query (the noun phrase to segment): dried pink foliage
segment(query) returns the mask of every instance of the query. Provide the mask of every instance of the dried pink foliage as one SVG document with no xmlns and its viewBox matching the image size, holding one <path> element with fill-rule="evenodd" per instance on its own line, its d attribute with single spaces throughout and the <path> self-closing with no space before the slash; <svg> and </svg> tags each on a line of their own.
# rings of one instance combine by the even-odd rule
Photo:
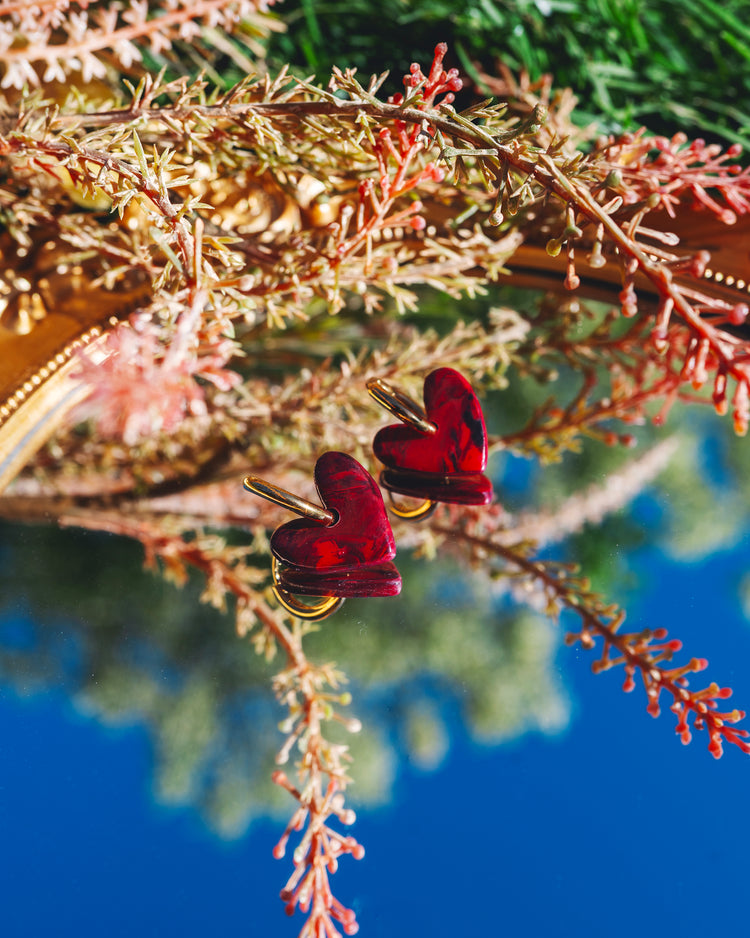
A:
<svg viewBox="0 0 750 938">
<path fill-rule="evenodd" d="M 222 390 L 228 390 L 242 382 L 240 376 L 225 366 L 237 350 L 233 342 L 219 339 L 203 351 L 198 344 L 198 337 L 186 331 L 168 346 L 164 346 L 160 328 L 150 319 L 135 320 L 132 324 L 121 324 L 106 334 L 104 341 L 90 352 L 81 356 L 77 375 L 91 390 L 78 412 L 80 418 L 94 416 L 100 433 L 106 438 L 120 439 L 129 447 L 159 435 L 174 433 L 187 420 L 206 417 L 208 411 L 204 387 L 195 378 L 201 378 Z M 182 324 L 198 319 L 181 312 Z"/>
</svg>

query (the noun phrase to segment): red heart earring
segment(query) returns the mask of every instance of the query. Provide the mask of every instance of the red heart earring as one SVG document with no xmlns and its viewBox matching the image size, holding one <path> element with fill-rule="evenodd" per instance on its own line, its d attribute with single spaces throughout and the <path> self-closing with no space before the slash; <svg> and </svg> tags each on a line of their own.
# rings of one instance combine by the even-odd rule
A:
<svg viewBox="0 0 750 938">
<path fill-rule="evenodd" d="M 357 461 L 347 454 L 331 451 L 323 454 L 317 461 L 314 471 L 315 484 L 324 507 L 317 505 L 253 476 L 248 476 L 243 483 L 247 490 L 292 510 L 304 517 L 279 526 L 271 538 L 273 589 L 280 603 L 292 614 L 306 619 L 323 619 L 338 609 L 346 597 L 392 596 L 401 592 L 401 578 L 392 560 L 396 552 L 394 539 L 379 489 L 370 475 Z M 310 604 L 299 601 L 293 594 L 320 597 L 317 603 Z"/>
<path fill-rule="evenodd" d="M 369 380 L 367 387 L 370 394 L 405 424 L 388 426 L 378 431 L 373 442 L 374 454 L 386 466 L 379 480 L 387 492 L 422 498 L 424 503 L 413 509 L 407 509 L 392 502 L 392 509 L 398 517 L 412 519 L 426 518 L 440 502 L 486 505 L 490 503 L 493 494 L 491 482 L 483 474 L 487 461 L 487 435 L 481 406 L 470 384 L 456 370 L 441 367 L 429 374 L 424 383 L 425 409 L 381 379 Z"/>
</svg>

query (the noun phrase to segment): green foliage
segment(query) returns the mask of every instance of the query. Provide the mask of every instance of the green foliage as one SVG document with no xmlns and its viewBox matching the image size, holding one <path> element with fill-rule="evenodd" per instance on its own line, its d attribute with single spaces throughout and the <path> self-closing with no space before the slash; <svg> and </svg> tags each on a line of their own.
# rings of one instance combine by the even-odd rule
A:
<svg viewBox="0 0 750 938">
<path fill-rule="evenodd" d="M 524 68 L 533 80 L 552 72 L 557 88 L 571 87 L 580 100 L 576 122 L 631 129 L 645 123 L 653 131 L 671 135 L 678 129 L 748 146 L 750 139 L 745 103 L 750 92 L 750 30 L 746 24 L 747 4 L 742 0 L 718 3 L 714 0 L 506 0 L 384 0 L 376 5 L 366 0 L 287 0 L 277 13 L 287 22 L 288 32 L 272 36 L 268 52 L 273 63 L 289 62 L 322 78 L 337 64 L 356 66 L 364 76 L 382 71 L 386 64 L 419 61 L 425 48 L 447 40 L 461 70 L 480 83 L 479 71 L 495 74 L 498 61 L 517 73 Z"/>
</svg>

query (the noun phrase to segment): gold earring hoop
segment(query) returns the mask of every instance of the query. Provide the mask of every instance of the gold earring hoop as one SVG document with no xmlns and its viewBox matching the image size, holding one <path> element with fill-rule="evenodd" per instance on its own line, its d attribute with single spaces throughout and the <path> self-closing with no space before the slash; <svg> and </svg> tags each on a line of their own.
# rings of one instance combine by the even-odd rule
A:
<svg viewBox="0 0 750 938">
<path fill-rule="evenodd" d="M 335 596 L 321 597 L 317 602 L 309 603 L 302 602 L 289 591 L 282 586 L 282 580 L 279 569 L 280 563 L 276 557 L 272 555 L 272 565 L 273 591 L 279 603 L 289 612 L 297 617 L 312 621 L 319 621 L 333 614 L 344 602 L 344 598 Z"/>
<path fill-rule="evenodd" d="M 438 506 L 438 502 L 430 499 L 423 500 L 420 504 L 413 508 L 408 508 L 397 503 L 391 491 L 386 487 L 388 494 L 391 509 L 394 515 L 402 519 L 411 521 L 425 519 L 431 516 Z"/>
</svg>

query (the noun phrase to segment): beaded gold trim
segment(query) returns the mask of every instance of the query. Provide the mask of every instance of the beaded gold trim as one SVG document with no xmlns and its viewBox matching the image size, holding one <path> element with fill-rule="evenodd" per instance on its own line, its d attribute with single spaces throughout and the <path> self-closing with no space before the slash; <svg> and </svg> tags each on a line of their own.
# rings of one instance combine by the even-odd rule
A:
<svg viewBox="0 0 750 938">
<path fill-rule="evenodd" d="M 0 405 L 0 429 L 33 394 L 65 365 L 70 361 L 77 352 L 102 336 L 107 329 L 115 326 L 119 321 L 116 316 L 111 316 L 106 324 L 91 327 L 72 340 L 43 365 Z"/>
</svg>

